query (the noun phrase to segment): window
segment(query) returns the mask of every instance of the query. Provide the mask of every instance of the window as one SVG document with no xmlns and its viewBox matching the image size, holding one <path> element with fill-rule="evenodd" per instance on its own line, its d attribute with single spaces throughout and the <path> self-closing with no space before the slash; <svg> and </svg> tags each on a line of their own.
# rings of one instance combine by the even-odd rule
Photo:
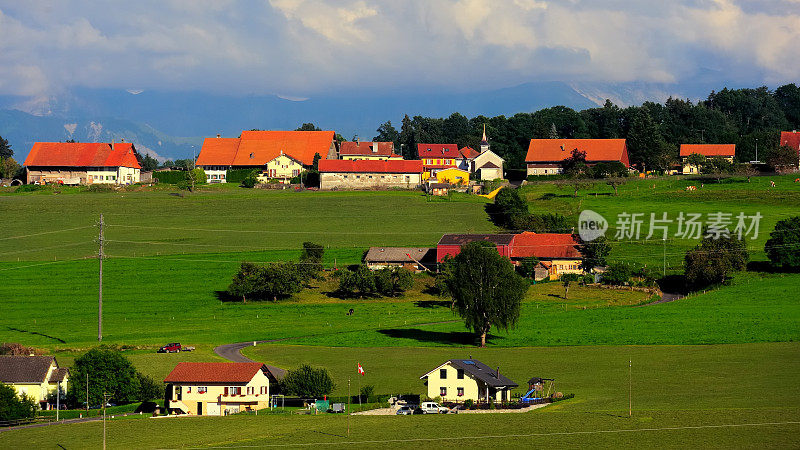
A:
<svg viewBox="0 0 800 450">
<path fill-rule="evenodd" d="M 440 379 L 446 379 L 447 377 L 447 369 L 440 369 Z"/>
<path fill-rule="evenodd" d="M 255 388 L 252 386 L 248 386 L 247 389 L 247 395 L 253 395 L 255 392 Z"/>
<path fill-rule="evenodd" d="M 457 390 L 457 396 L 462 397 L 464 396 L 464 388 L 462 387 L 458 387 Z"/>
<path fill-rule="evenodd" d="M 266 394 L 268 389 L 267 386 L 261 386 L 260 389 L 260 394 Z"/>
<path fill-rule="evenodd" d="M 207 391 L 207 387 L 205 386 L 198 386 L 197 389 L 197 393 L 200 394 L 205 394 Z"/>
<path fill-rule="evenodd" d="M 457 379 L 464 379 L 464 370 L 462 369 L 457 369 Z"/>
<path fill-rule="evenodd" d="M 241 387 L 238 387 L 233 386 L 229 387 L 225 387 L 225 391 L 224 395 L 227 396 L 241 395 Z"/>
<path fill-rule="evenodd" d="M 188 393 L 191 393 L 192 391 L 191 385 L 190 387 L 189 385 L 186 389 L 187 394 Z"/>
<path fill-rule="evenodd" d="M 447 394 L 447 388 L 445 387 L 440 387 L 440 395 L 441 397 L 445 397 Z"/>
</svg>

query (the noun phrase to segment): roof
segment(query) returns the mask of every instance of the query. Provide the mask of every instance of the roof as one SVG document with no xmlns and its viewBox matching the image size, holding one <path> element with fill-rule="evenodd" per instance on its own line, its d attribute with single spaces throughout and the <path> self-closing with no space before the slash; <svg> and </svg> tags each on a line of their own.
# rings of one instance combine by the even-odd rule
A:
<svg viewBox="0 0 800 450">
<path fill-rule="evenodd" d="M 430 259 L 435 260 L 435 256 L 430 255 L 435 250 L 431 248 L 401 247 L 371 247 L 365 256 L 364 260 L 368 262 L 407 262 L 411 263 L 420 261 L 424 259 Z"/>
<path fill-rule="evenodd" d="M 577 149 L 586 153 L 586 162 L 619 161 L 628 166 L 629 162 L 625 139 L 531 139 L 526 157 L 526 162 L 555 162 L 570 158 L 572 150 Z"/>
<path fill-rule="evenodd" d="M 0 357 L 0 382 L 7 383 L 43 383 L 51 367 L 55 362 L 54 356 L 14 356 L 4 355 Z"/>
<path fill-rule="evenodd" d="M 461 154 L 456 144 L 429 144 L 421 143 L 417 145 L 418 154 L 419 158 L 459 158 Z"/>
<path fill-rule="evenodd" d="M 514 236 L 511 252 L 511 258 L 522 258 L 529 257 L 553 259 L 558 258 L 581 258 L 581 254 L 577 248 L 578 242 L 573 234 L 523 232 Z"/>
<path fill-rule="evenodd" d="M 319 171 L 322 173 L 339 173 L 343 172 L 350 173 L 422 173 L 423 169 L 422 161 L 418 160 L 401 160 L 392 159 L 388 160 L 319 160 Z"/>
<path fill-rule="evenodd" d="M 339 152 L 340 155 L 358 155 L 371 156 L 369 155 L 392 157 L 390 156 L 400 157 L 394 154 L 394 142 L 373 142 L 347 141 L 340 143 Z"/>
<path fill-rule="evenodd" d="M 459 151 L 463 157 L 469 159 L 473 159 L 481 154 L 482 153 L 468 146 L 461 148 Z"/>
<path fill-rule="evenodd" d="M 708 157 L 718 156 L 733 157 L 735 154 L 735 144 L 681 144 L 680 149 L 680 156 L 683 157 L 696 153 Z"/>
<path fill-rule="evenodd" d="M 428 189 L 446 189 L 450 188 L 451 185 L 447 183 L 430 183 L 428 187 L 430 188 Z"/>
<path fill-rule="evenodd" d="M 47 383 L 59 383 L 63 381 L 67 376 L 70 371 L 66 368 L 58 368 L 52 372 L 50 377 Z"/>
<path fill-rule="evenodd" d="M 177 364 L 164 381 L 168 383 L 185 383 L 189 382 L 206 383 L 246 383 L 252 380 L 255 375 L 260 371 L 268 371 L 264 364 L 255 362 L 249 363 L 219 362 L 210 363 L 196 362 L 182 362 Z"/>
<path fill-rule="evenodd" d="M 196 161 L 196 165 L 218 165 L 229 166 L 233 164 L 239 144 L 240 139 L 236 138 L 206 138 Z"/>
<path fill-rule="evenodd" d="M 780 146 L 788 146 L 792 148 L 800 151 L 800 132 L 794 131 L 782 131 L 780 137 Z"/>
<path fill-rule="evenodd" d="M 58 142 L 35 142 L 23 165 L 27 167 L 126 167 L 141 169 L 136 158 L 134 144 L 123 142 L 113 144 L 107 143 L 80 143 Z"/>
<path fill-rule="evenodd" d="M 502 374 L 498 373 L 497 369 L 493 369 L 487 365 L 477 360 L 471 359 L 451 359 L 420 377 L 421 379 L 426 377 L 430 374 L 448 363 L 457 369 L 461 369 L 466 373 L 492 387 L 516 387 L 519 385 Z"/>
<path fill-rule="evenodd" d="M 479 169 L 490 168 L 498 168 L 500 167 L 490 161 L 488 161 L 480 167 L 479 168 Z"/>
<path fill-rule="evenodd" d="M 237 139 L 227 138 L 206 138 L 197 159 L 197 165 L 223 165 L 247 167 L 252 166 L 263 166 L 282 154 L 286 155 L 305 165 L 312 165 L 315 154 L 319 154 L 321 158 L 325 158 L 333 142 L 334 131 L 243 131 L 241 137 Z"/>
<path fill-rule="evenodd" d="M 462 246 L 468 243 L 481 241 L 493 243 L 497 245 L 509 245 L 513 242 L 514 234 L 444 234 L 437 245 L 457 245 Z"/>
</svg>

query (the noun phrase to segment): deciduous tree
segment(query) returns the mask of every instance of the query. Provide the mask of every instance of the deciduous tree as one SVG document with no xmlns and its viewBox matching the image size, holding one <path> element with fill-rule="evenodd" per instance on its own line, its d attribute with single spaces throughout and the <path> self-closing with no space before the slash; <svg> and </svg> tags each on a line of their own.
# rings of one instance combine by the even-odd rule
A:
<svg viewBox="0 0 800 450">
<path fill-rule="evenodd" d="M 791 270 L 796 270 L 800 269 L 800 216 L 795 216 L 779 221 L 776 225 L 765 245 L 765 251 L 768 257 L 774 266 Z"/>
<path fill-rule="evenodd" d="M 745 269 L 749 256 L 744 242 L 734 237 L 719 236 L 719 238 L 705 237 L 699 245 L 686 253 L 684 263 L 685 275 L 688 285 L 696 290 L 710 285 L 725 283 L 728 277 L 733 273 Z"/>
<path fill-rule="evenodd" d="M 304 398 L 310 398 L 319 399 L 331 393 L 335 387 L 333 380 L 325 368 L 316 368 L 308 364 L 303 364 L 299 368 L 288 371 L 281 383 L 281 387 L 286 393 Z"/>
</svg>

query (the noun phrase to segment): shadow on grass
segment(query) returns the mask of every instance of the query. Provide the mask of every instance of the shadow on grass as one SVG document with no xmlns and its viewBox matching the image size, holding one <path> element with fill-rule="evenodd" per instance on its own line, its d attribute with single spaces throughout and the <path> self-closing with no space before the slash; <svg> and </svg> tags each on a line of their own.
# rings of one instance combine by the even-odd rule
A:
<svg viewBox="0 0 800 450">
<path fill-rule="evenodd" d="M 451 304 L 451 301 L 444 301 L 428 300 L 426 301 L 415 301 L 414 304 L 416 307 L 432 309 L 434 308 L 443 307 L 449 308 Z"/>
<path fill-rule="evenodd" d="M 795 273 L 800 273 L 800 270 L 791 268 L 787 268 L 777 267 L 773 265 L 770 261 L 749 261 L 746 268 L 748 272 L 767 273 L 780 273 L 784 274 Z"/>
<path fill-rule="evenodd" d="M 13 331 L 35 335 L 41 336 L 50 339 L 54 340 L 60 343 L 65 343 L 67 342 L 59 338 L 38 332 L 34 331 L 24 330 L 12 327 L 7 327 L 8 330 Z"/>
<path fill-rule="evenodd" d="M 242 302 L 242 297 L 233 295 L 226 291 L 218 290 L 213 292 L 217 299 L 222 302 Z"/>
<path fill-rule="evenodd" d="M 658 280 L 657 283 L 661 291 L 665 293 L 687 295 L 689 291 L 687 285 L 685 275 L 669 275 Z"/>
<path fill-rule="evenodd" d="M 386 329 L 378 330 L 378 332 L 388 337 L 397 338 L 412 339 L 421 342 L 425 342 L 450 345 L 472 346 L 478 343 L 477 337 L 474 333 L 466 332 L 444 332 L 424 330 L 416 328 L 408 328 L 404 329 Z M 499 338 L 490 334 L 487 337 L 487 343 L 491 340 Z"/>
</svg>

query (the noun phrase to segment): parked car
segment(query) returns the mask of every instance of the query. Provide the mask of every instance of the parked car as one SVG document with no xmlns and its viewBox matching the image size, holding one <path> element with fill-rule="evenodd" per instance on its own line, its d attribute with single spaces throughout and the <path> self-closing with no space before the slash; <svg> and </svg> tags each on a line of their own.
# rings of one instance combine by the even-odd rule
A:
<svg viewBox="0 0 800 450">
<path fill-rule="evenodd" d="M 439 406 L 436 402 L 424 402 L 420 404 L 420 408 L 423 414 L 447 414 L 449 411 L 449 409 L 443 406 Z"/>
<path fill-rule="evenodd" d="M 399 408 L 396 413 L 398 415 L 414 415 L 417 409 L 416 405 L 406 405 Z"/>
<path fill-rule="evenodd" d="M 158 353 L 171 353 L 180 352 L 181 350 L 181 344 L 179 343 L 170 343 L 166 345 L 161 347 L 158 351 Z"/>
</svg>

